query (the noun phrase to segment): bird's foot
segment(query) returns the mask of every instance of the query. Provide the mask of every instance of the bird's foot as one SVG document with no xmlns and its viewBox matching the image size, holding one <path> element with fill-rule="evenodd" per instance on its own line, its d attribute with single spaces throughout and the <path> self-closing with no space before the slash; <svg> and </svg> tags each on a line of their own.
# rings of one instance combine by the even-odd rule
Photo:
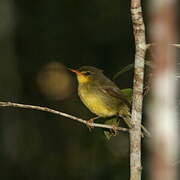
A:
<svg viewBox="0 0 180 180">
<path fill-rule="evenodd" d="M 93 125 L 93 121 L 94 120 L 91 119 L 87 120 L 87 124 L 86 124 L 90 132 L 91 130 L 92 132 L 93 127 L 94 129 Z"/>
<path fill-rule="evenodd" d="M 94 129 L 93 125 L 94 121 L 99 118 L 101 118 L 97 116 L 97 117 L 92 118 L 88 120 L 87 119 L 87 124 L 86 124 L 90 132 L 91 130 L 92 132 L 93 127 Z"/>
<path fill-rule="evenodd" d="M 112 125 L 112 129 L 110 130 L 113 134 L 113 136 L 116 136 L 118 131 L 117 130 L 117 126 L 116 125 Z"/>
</svg>

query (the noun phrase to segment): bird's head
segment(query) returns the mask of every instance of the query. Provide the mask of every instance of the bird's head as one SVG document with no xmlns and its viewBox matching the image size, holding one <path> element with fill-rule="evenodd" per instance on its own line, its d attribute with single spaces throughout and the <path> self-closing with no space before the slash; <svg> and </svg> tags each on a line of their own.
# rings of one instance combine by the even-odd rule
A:
<svg viewBox="0 0 180 180">
<path fill-rule="evenodd" d="M 78 81 L 80 84 L 90 82 L 98 78 L 100 74 L 101 75 L 102 74 L 102 70 L 91 66 L 84 66 L 80 67 L 80 68 L 76 70 L 72 69 L 68 69 L 71 71 L 75 73 L 76 73 Z"/>
</svg>

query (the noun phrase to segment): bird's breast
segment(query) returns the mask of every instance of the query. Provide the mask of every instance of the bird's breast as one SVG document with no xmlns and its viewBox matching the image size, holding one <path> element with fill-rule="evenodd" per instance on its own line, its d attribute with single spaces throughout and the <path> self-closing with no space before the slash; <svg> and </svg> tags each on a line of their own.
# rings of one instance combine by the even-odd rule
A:
<svg viewBox="0 0 180 180">
<path fill-rule="evenodd" d="M 87 107 L 90 111 L 99 116 L 103 117 L 107 117 L 112 116 L 116 114 L 117 114 L 117 110 L 111 106 L 111 102 L 108 102 L 106 98 L 106 97 L 99 92 L 94 90 L 92 91 L 88 89 L 84 88 L 79 88 L 79 95 L 82 101 Z"/>
</svg>

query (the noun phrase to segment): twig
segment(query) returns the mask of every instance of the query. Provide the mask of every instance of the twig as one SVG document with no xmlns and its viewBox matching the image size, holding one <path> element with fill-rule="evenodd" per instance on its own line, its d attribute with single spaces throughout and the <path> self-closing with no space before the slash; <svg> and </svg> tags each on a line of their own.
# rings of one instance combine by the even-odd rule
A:
<svg viewBox="0 0 180 180">
<path fill-rule="evenodd" d="M 102 128 L 108 129 L 116 131 L 130 131 L 126 128 L 118 127 L 116 127 L 109 125 L 97 123 L 90 123 L 86 120 L 70 115 L 66 113 L 61 112 L 53 109 L 47 108 L 49 107 L 44 107 L 32 105 L 22 104 L 10 102 L 0 102 L 0 107 L 13 107 L 26 109 L 30 109 L 42 111 L 47 112 L 58 115 L 74 120 L 84 124 L 88 127 L 92 127 L 93 129 L 93 127 Z"/>
<path fill-rule="evenodd" d="M 146 48 L 148 49 L 152 47 L 153 46 L 158 45 L 155 43 L 148 43 L 150 44 L 146 44 Z M 173 46 L 179 48 L 180 48 L 180 44 L 168 44 L 169 46 Z"/>
<path fill-rule="evenodd" d="M 132 114 L 132 122 L 134 126 L 130 131 L 130 180 L 141 180 L 141 172 L 142 168 L 141 163 L 141 127 L 142 113 L 143 91 L 144 70 L 145 62 L 146 45 L 145 34 L 145 28 L 142 13 L 141 0 L 131 0 L 131 12 L 135 42 L 136 50 L 135 55 L 134 76 L 133 93 Z"/>
<path fill-rule="evenodd" d="M 180 48 L 180 44 L 168 44 L 175 47 Z"/>
</svg>

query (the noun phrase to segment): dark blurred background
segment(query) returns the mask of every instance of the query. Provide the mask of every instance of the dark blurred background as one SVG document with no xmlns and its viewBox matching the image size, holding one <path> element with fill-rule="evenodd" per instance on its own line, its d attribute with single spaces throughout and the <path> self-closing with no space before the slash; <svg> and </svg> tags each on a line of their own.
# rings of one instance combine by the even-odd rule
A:
<svg viewBox="0 0 180 180">
<path fill-rule="evenodd" d="M 129 7 L 130 7 L 129 1 L 81 0 L 38 0 L 34 1 L 26 0 L 0 0 L 0 80 L 1 84 L 0 89 L 0 100 L 45 106 L 80 117 L 87 119 L 93 116 L 81 102 L 77 95 L 77 83 L 74 75 L 68 72 L 65 67 L 76 68 L 83 65 L 91 65 L 103 69 L 106 75 L 111 77 L 123 67 L 133 62 L 134 52 L 134 46 Z M 0 108 L 0 178 L 4 180 L 14 180 L 18 179 L 31 180 L 48 180 L 52 179 L 83 180 L 102 180 L 109 179 L 114 180 L 121 179 L 125 180 L 129 178 L 129 149 L 128 134 L 122 133 L 108 141 L 105 138 L 102 129 L 95 129 L 91 132 L 83 125 L 66 118 L 42 112 L 11 108 Z M 117 79 L 116 82 L 120 88 L 132 87 L 132 72 L 128 72 Z"/>
</svg>

